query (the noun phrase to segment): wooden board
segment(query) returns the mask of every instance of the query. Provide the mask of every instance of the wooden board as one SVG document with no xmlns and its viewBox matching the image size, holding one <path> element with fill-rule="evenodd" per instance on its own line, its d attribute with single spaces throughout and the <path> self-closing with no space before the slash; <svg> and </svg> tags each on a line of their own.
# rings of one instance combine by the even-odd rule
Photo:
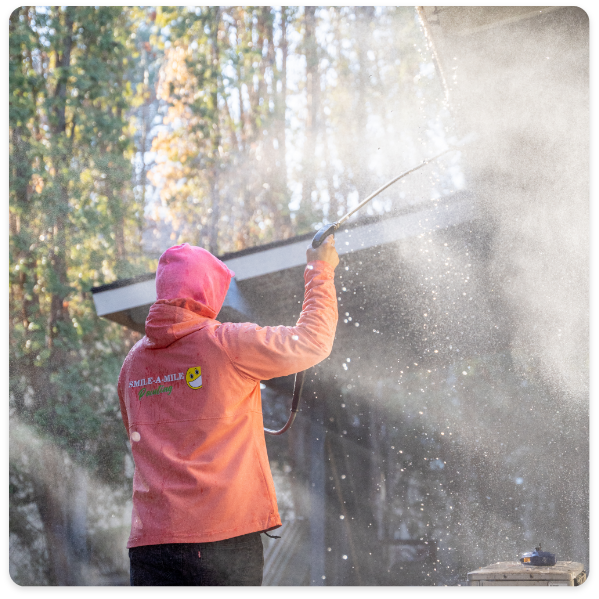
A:
<svg viewBox="0 0 599 599">
<path fill-rule="evenodd" d="M 499 562 L 468 573 L 468 581 L 471 586 L 532 585 L 537 586 L 548 586 L 561 585 L 574 586 L 580 584 L 586 579 L 583 563 L 564 561 L 558 561 L 554 567 L 525 566 L 518 562 Z"/>
</svg>

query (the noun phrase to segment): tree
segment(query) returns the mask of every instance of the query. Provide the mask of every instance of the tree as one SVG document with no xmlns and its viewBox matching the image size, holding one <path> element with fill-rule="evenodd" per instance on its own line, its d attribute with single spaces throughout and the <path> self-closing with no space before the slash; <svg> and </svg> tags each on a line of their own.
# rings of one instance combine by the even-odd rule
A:
<svg viewBox="0 0 599 599">
<path fill-rule="evenodd" d="M 304 11 L 304 49 L 306 64 L 306 117 L 302 172 L 302 193 L 300 205 L 296 219 L 296 225 L 298 232 L 306 232 L 318 217 L 314 210 L 315 204 L 312 200 L 312 194 L 314 190 L 316 177 L 315 166 L 315 152 L 319 127 L 319 120 L 321 87 L 319 65 L 319 50 L 316 38 L 316 7 L 305 6 Z"/>
<path fill-rule="evenodd" d="M 131 150 L 125 118 L 129 88 L 123 76 L 127 53 L 127 12 L 119 8 L 68 7 L 48 8 L 21 7 L 12 13 L 10 23 L 10 224 L 10 415 L 11 429 L 30 436 L 30 444 L 23 443 L 23 435 L 13 435 L 11 447 L 11 534 L 16 546 L 27 542 L 27 535 L 39 530 L 45 541 L 40 550 L 48 560 L 42 574 L 48 584 L 78 584 L 82 579 L 81 565 L 87 560 L 86 505 L 69 500 L 81 492 L 83 479 L 92 476 L 100 483 L 123 485 L 126 438 L 120 422 L 115 382 L 124 353 L 135 337 L 96 317 L 88 289 L 116 277 L 129 276 L 145 268 L 133 242 L 138 208 L 131 193 Z M 27 575 L 13 562 L 13 573 L 18 578 Z"/>
<path fill-rule="evenodd" d="M 159 11 L 158 22 L 165 31 L 166 60 L 161 69 L 158 96 L 165 105 L 167 129 L 155 138 L 153 148 L 159 158 L 150 175 L 170 210 L 178 241 L 190 241 L 222 252 L 234 250 L 312 230 L 328 214 L 330 220 L 402 169 L 438 151 L 449 114 L 442 109 L 442 90 L 435 79 L 430 54 L 414 21 L 413 9 L 364 7 L 281 9 L 226 7 L 218 10 L 206 7 L 195 9 L 166 9 Z M 291 123 L 286 121 L 286 110 L 302 101 L 306 108 Z M 391 208 L 382 198 L 367 209 L 374 214 Z M 422 180 L 415 177 L 409 184 L 410 192 L 421 194 Z M 291 55 L 294 65 L 289 79 L 288 59 Z M 290 47 L 290 36 L 301 41 Z M 286 153 L 293 148 L 293 164 Z"/>
<path fill-rule="evenodd" d="M 295 14 L 291 9 L 283 9 L 280 14 L 282 33 L 277 47 L 275 41 L 275 11 L 267 7 L 248 9 L 234 7 L 218 9 L 206 7 L 180 14 L 178 10 L 160 11 L 159 22 L 170 27 L 169 44 L 158 87 L 158 97 L 168 105 L 165 123 L 171 127 L 157 136 L 152 147 L 162 158 L 151 174 L 152 182 L 162 187 L 162 197 L 171 210 L 179 239 L 205 245 L 215 252 L 230 251 L 289 235 L 291 231 L 285 157 L 285 86 L 287 47 L 286 31 Z M 277 66 L 276 53 L 281 48 L 281 67 Z"/>
</svg>

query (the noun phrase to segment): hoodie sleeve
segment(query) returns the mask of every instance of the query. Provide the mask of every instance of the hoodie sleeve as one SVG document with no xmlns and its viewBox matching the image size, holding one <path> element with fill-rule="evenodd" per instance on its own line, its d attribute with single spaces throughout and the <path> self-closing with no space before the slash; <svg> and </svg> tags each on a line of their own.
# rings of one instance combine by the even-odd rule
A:
<svg viewBox="0 0 599 599">
<path fill-rule="evenodd" d="M 295 327 L 263 327 L 250 323 L 231 323 L 222 325 L 218 330 L 217 335 L 225 351 L 239 372 L 245 376 L 259 380 L 266 380 L 291 374 L 310 368 L 326 358 L 331 353 L 337 322 L 337 301 L 334 283 L 334 270 L 328 263 L 321 261 L 313 261 L 307 265 L 304 273 L 305 291 L 302 311 Z"/>
</svg>

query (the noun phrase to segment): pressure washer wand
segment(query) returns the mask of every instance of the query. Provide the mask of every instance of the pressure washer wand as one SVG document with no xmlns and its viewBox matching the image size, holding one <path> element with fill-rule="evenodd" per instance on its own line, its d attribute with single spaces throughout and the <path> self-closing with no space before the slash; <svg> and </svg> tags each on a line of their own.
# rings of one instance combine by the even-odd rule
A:
<svg viewBox="0 0 599 599">
<path fill-rule="evenodd" d="M 338 221 L 332 224 L 325 225 L 317 232 L 312 241 L 312 247 L 315 249 L 320 246 L 329 235 L 334 234 L 345 221 L 352 215 L 379 194 L 394 183 L 411 173 L 419 169 L 449 152 L 458 148 L 450 148 L 429 159 L 425 160 L 417 166 L 399 175 L 381 187 L 361 202 L 352 210 L 345 215 Z M 281 429 L 277 430 L 264 428 L 265 433 L 272 435 L 280 435 L 287 431 L 291 426 L 299 409 L 299 404 L 303 386 L 305 370 L 296 374 L 295 379 L 291 413 L 286 424 Z"/>
<path fill-rule="evenodd" d="M 456 148 L 450 148 L 429 159 L 425 160 L 419 165 L 408 170 L 394 178 L 378 189 L 361 202 L 353 209 L 345 215 L 339 220 L 332 224 L 326 224 L 317 232 L 312 241 L 312 247 L 315 249 L 320 246 L 329 235 L 334 234 L 345 221 L 351 216 L 383 191 L 396 182 L 415 171 L 432 162 L 447 153 L 454 150 Z"/>
</svg>

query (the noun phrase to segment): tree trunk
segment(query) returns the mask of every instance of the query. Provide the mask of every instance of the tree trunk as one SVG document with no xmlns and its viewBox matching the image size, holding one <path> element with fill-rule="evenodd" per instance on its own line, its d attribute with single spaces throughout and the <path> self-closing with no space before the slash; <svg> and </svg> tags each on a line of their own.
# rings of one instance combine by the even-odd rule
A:
<svg viewBox="0 0 599 599">
<path fill-rule="evenodd" d="M 61 26 L 65 32 L 61 55 L 56 50 L 56 66 L 61 69 L 54 96 L 55 107 L 53 112 L 54 124 L 52 133 L 54 138 L 53 142 L 56 159 L 56 175 L 55 180 L 56 186 L 55 219 L 52 233 L 54 245 L 50 255 L 57 281 L 52 293 L 49 323 L 48 324 L 50 345 L 59 335 L 57 324 L 66 320 L 68 316 L 66 300 L 67 274 L 66 253 L 67 246 L 66 227 L 68 215 L 68 182 L 64 176 L 63 170 L 68 172 L 69 164 L 69 158 L 65 153 L 67 124 L 66 119 L 66 110 L 67 88 L 71 58 L 73 21 L 70 6 L 63 11 L 58 11 L 58 19 L 62 13 L 65 21 Z M 58 364 L 63 362 L 60 355 Z"/>
<path fill-rule="evenodd" d="M 315 186 L 315 165 L 314 154 L 316 146 L 320 93 L 320 83 L 318 69 L 318 56 L 315 32 L 316 21 L 315 16 L 316 7 L 305 6 L 305 36 L 304 40 L 306 60 L 306 79 L 307 109 L 306 132 L 304 147 L 302 182 L 302 196 L 297 221 L 298 234 L 303 232 L 312 225 L 312 192 Z"/>
<path fill-rule="evenodd" d="M 324 116 L 323 118 L 323 132 L 322 130 L 324 156 L 328 195 L 329 195 L 328 220 L 331 224 L 337 220 L 339 205 L 334 184 L 334 171 L 328 142 L 328 138 Z"/>
<path fill-rule="evenodd" d="M 141 189 L 141 211 L 142 217 L 140 220 L 140 237 L 141 239 L 145 228 L 143 215 L 146 204 L 147 171 L 145 163 L 145 158 L 147 150 L 148 124 L 148 111 L 149 105 L 154 98 L 148 99 L 145 98 L 141 107 L 141 134 L 140 143 L 141 165 L 141 171 L 139 177 L 139 185 Z M 148 91 L 149 73 L 147 64 L 148 58 L 146 49 L 142 47 L 142 54 L 143 58 L 142 62 L 144 66 L 144 95 Z"/>
<path fill-rule="evenodd" d="M 211 180 L 210 184 L 211 190 L 211 209 L 209 225 L 209 251 L 214 254 L 218 254 L 218 234 L 220 215 L 219 180 L 219 175 L 218 166 L 220 162 L 219 155 L 221 140 L 218 101 L 218 73 L 220 73 L 220 61 L 218 43 L 218 34 L 220 19 L 220 8 L 217 7 L 212 18 L 211 45 L 212 47 L 212 67 L 216 74 L 214 77 L 214 86 L 212 92 L 212 99 L 214 114 L 214 123 L 215 127 L 212 134 L 212 157 Z"/>
<path fill-rule="evenodd" d="M 292 227 L 288 203 L 289 201 L 287 184 L 286 139 L 286 115 L 287 83 L 287 60 L 288 52 L 287 29 L 287 7 L 281 7 L 281 38 L 279 46 L 282 54 L 282 64 L 278 80 L 275 84 L 281 83 L 281 91 L 274 90 L 275 112 L 274 116 L 275 122 L 275 137 L 277 144 L 273 167 L 274 171 L 274 193 L 276 200 L 276 205 L 274 222 L 275 230 L 275 239 L 281 239 L 289 237 L 292 233 Z M 273 62 L 273 68 L 277 65 Z"/>
<path fill-rule="evenodd" d="M 366 104 L 367 100 L 366 87 L 368 83 L 367 60 L 366 54 L 369 36 L 368 27 L 373 15 L 373 7 L 357 7 L 356 12 L 356 49 L 358 61 L 358 67 L 357 90 L 355 115 L 356 125 L 355 130 L 356 134 L 355 145 L 365 151 L 367 147 L 367 119 Z M 359 199 L 362 200 L 367 195 L 368 177 L 367 162 L 360 152 L 353 152 L 352 157 L 352 170 L 354 174 L 354 183 L 359 194 Z"/>
<path fill-rule="evenodd" d="M 60 25 L 64 32 L 61 55 L 57 55 L 56 65 L 61 69 L 54 96 L 55 107 L 53 113 L 52 142 L 55 159 L 55 185 L 54 224 L 52 228 L 52 248 L 50 256 L 56 278 L 52 292 L 48 326 L 49 334 L 49 343 L 52 353 L 50 360 L 54 369 L 69 368 L 67 351 L 53 341 L 61 337 L 60 324 L 68 322 L 68 304 L 66 300 L 68 291 L 67 258 L 68 239 L 66 234 L 68 221 L 69 201 L 68 173 L 70 159 L 67 148 L 72 145 L 67 138 L 67 117 L 66 110 L 68 77 L 71 65 L 71 51 L 73 44 L 73 24 L 72 6 L 63 10 L 57 9 L 57 18 L 65 17 Z M 77 584 L 78 580 L 70 566 L 69 543 L 67 535 L 68 507 L 68 470 L 63 460 L 53 453 L 44 455 L 44 476 L 38 477 L 37 502 L 44 525 L 50 562 L 56 585 Z M 40 395 L 46 402 L 57 392 L 50 384 Z M 71 135 L 75 132 L 71 126 Z"/>
<path fill-rule="evenodd" d="M 50 564 L 50 585 L 65 586 L 69 584 L 69 563 L 68 546 L 66 540 L 66 533 L 65 510 L 67 502 L 65 483 L 64 463 L 57 464 L 55 452 L 42 452 L 39 471 L 34 475 L 35 494 L 37 507 L 43 524 L 47 551 Z"/>
</svg>

